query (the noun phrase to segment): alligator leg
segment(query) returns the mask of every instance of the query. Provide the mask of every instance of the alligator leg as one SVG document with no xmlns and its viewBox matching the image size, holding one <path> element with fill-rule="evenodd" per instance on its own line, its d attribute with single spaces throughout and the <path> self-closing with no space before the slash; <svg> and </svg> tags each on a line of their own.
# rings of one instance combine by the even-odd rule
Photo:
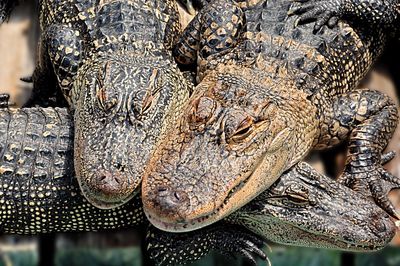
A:
<svg viewBox="0 0 400 266">
<path fill-rule="evenodd" d="M 380 92 L 372 90 L 355 90 L 338 98 L 333 104 L 333 108 L 331 114 L 326 115 L 325 122 L 321 127 L 321 136 L 317 148 L 320 148 L 332 146 L 345 139 L 349 136 L 349 144 L 346 164 L 345 169 L 339 178 L 339 181 L 349 187 L 366 195 L 372 196 L 377 204 L 385 210 L 392 216 L 397 217 L 395 210 L 387 197 L 387 193 L 393 188 L 400 187 L 400 179 L 392 175 L 384 170 L 381 164 L 381 157 L 382 153 L 393 133 L 397 125 L 398 119 L 397 108 L 390 98 Z"/>
<path fill-rule="evenodd" d="M 261 248 L 264 244 L 264 240 L 259 236 L 247 230 L 241 226 L 221 223 L 198 230 L 187 233 L 169 233 L 159 230 L 152 226 L 149 227 L 146 239 L 148 243 L 148 250 L 150 257 L 154 260 L 157 265 L 172 265 L 176 264 L 178 260 L 182 263 L 197 260 L 206 255 L 213 249 L 227 255 L 231 256 L 235 253 L 238 253 L 246 258 L 256 266 L 256 258 L 259 257 L 265 260 L 267 258 L 264 252 Z"/>
<path fill-rule="evenodd" d="M 179 63 L 186 65 L 192 64 L 196 62 L 198 54 L 203 58 L 209 57 L 210 55 L 219 54 L 226 52 L 235 47 L 238 41 L 238 37 L 244 25 L 244 14 L 241 8 L 234 0 L 217 0 L 208 5 L 203 8 L 187 27 L 178 43 L 175 47 L 173 51 L 174 56 Z"/>
<path fill-rule="evenodd" d="M 49 98 L 53 97 L 56 105 L 60 107 L 60 102 L 64 99 L 63 94 L 69 96 L 71 92 L 73 78 L 82 62 L 83 54 L 82 41 L 79 32 L 65 25 L 54 24 L 48 27 L 42 35 L 39 45 L 39 60 L 33 75 L 33 81 L 34 85 L 33 94 L 27 105 L 30 106 L 37 104 L 41 106 L 50 106 L 53 104 L 47 102 Z M 62 94 L 60 90 L 50 90 L 47 88 L 62 88 Z"/>
<path fill-rule="evenodd" d="M 397 0 L 327 0 L 295 0 L 295 2 L 300 2 L 303 4 L 294 6 L 289 12 L 292 14 L 300 14 L 299 18 L 297 19 L 297 23 L 303 23 L 312 20 L 316 20 L 314 30 L 318 30 L 325 24 L 332 27 L 337 24 L 338 20 L 341 18 L 347 19 L 349 21 L 355 21 L 368 26 L 388 26 L 394 29 L 396 29 L 395 21 L 400 18 L 399 4 Z"/>
</svg>

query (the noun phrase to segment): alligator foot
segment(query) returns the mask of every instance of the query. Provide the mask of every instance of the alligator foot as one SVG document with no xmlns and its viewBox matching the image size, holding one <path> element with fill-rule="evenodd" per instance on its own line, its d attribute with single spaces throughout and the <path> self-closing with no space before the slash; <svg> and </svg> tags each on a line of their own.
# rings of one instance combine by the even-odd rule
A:
<svg viewBox="0 0 400 266">
<path fill-rule="evenodd" d="M 33 83 L 33 76 L 26 76 L 28 77 L 24 77 L 20 78 L 21 81 L 27 83 Z"/>
<path fill-rule="evenodd" d="M 256 259 L 260 258 L 264 260 L 268 260 L 267 256 L 261 248 L 264 244 L 264 240 L 259 236 L 241 227 L 232 225 L 222 224 L 217 224 L 198 230 L 186 233 L 173 234 L 162 231 L 152 227 L 149 228 L 146 239 L 148 246 L 147 248 L 151 259 L 158 265 L 180 264 L 199 259 L 207 254 L 212 250 L 231 256 L 236 253 L 246 258 L 256 266 Z"/>
<path fill-rule="evenodd" d="M 400 188 L 400 178 L 393 175 L 388 172 L 381 166 L 376 166 L 370 169 L 364 171 L 361 169 L 356 169 L 347 167 L 343 173 L 339 178 L 339 182 L 348 187 L 365 195 L 370 195 L 379 206 L 392 216 L 400 220 L 400 215 L 396 211 L 394 207 L 387 197 L 388 193 L 393 189 Z M 390 152 L 383 155 L 381 160 L 383 165 L 384 164 L 391 160 L 394 156 L 394 152 Z"/>
<path fill-rule="evenodd" d="M 292 1 L 302 3 L 293 7 L 289 11 L 289 15 L 295 14 L 299 16 L 295 23 L 295 26 L 302 23 L 306 23 L 310 21 L 316 21 L 314 28 L 315 32 L 321 29 L 322 25 L 327 25 L 330 27 L 334 27 L 337 23 L 339 19 L 343 14 L 342 8 L 344 4 L 344 0 L 294 0 Z"/>
</svg>

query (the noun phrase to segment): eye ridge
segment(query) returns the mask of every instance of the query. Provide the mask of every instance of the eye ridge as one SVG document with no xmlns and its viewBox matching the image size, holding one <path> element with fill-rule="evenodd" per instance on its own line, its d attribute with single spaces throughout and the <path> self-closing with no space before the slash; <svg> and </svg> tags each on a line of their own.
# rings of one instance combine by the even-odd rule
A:
<svg viewBox="0 0 400 266">
<path fill-rule="evenodd" d="M 98 101 L 99 105 L 99 106 L 103 111 L 108 112 L 114 107 L 118 104 L 119 99 L 116 97 L 109 97 L 112 99 L 106 99 L 108 98 L 107 95 L 106 90 L 104 87 L 100 87 L 101 83 L 98 83 L 98 85 L 96 91 L 96 97 Z"/>
<path fill-rule="evenodd" d="M 160 70 L 156 68 L 152 70 L 152 73 L 147 83 L 147 87 L 145 95 L 143 98 L 139 115 L 142 116 L 146 115 L 147 112 L 153 107 L 155 102 L 160 94 L 162 86 L 159 83 Z"/>
<path fill-rule="evenodd" d="M 201 97 L 197 99 L 196 99 L 192 102 L 192 106 L 189 113 L 190 119 L 190 123 L 193 125 L 198 125 L 205 124 L 211 120 L 217 108 L 216 103 L 211 99 L 207 97 Z"/>
</svg>

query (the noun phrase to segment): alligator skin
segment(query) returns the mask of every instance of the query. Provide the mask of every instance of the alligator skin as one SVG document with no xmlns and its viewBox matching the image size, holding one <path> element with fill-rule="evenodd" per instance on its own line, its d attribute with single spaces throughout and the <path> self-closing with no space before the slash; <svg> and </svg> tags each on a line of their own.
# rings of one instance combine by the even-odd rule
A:
<svg viewBox="0 0 400 266">
<path fill-rule="evenodd" d="M 123 204 L 136 195 L 147 160 L 161 135 L 171 125 L 182 104 L 189 96 L 191 87 L 177 67 L 171 54 L 171 48 L 180 32 L 180 26 L 176 2 L 171 0 L 152 1 L 136 0 L 121 1 L 85 0 L 42 0 L 39 5 L 41 32 L 41 39 L 39 43 L 39 59 L 33 77 L 36 98 L 32 98 L 28 106 L 44 102 L 43 98 L 55 93 L 49 89 L 59 87 L 62 94 L 67 100 L 75 121 L 75 168 L 80 186 L 86 198 L 98 208 L 112 208 Z M 58 107 L 60 97 L 56 95 L 55 99 Z"/>
<path fill-rule="evenodd" d="M 225 1 L 217 0 L 204 7 L 189 25 L 174 51 L 177 60 L 184 64 L 197 63 L 197 78 L 199 83 L 190 99 L 185 105 L 176 125 L 169 130 L 158 146 L 149 162 L 142 184 L 142 195 L 145 212 L 154 225 L 162 230 L 181 231 L 193 230 L 220 220 L 244 205 L 267 188 L 285 171 L 297 163 L 313 149 L 327 149 L 347 140 L 349 144 L 346 167 L 340 178 L 340 182 L 372 198 L 392 216 L 397 217 L 396 211 L 386 196 L 389 190 L 400 185 L 400 180 L 384 170 L 380 163 L 380 156 L 392 135 L 398 122 L 397 108 L 389 97 L 377 91 L 366 89 L 356 89 L 357 85 L 383 50 L 394 20 L 385 21 L 379 12 L 371 14 L 382 24 L 373 23 L 369 24 L 341 20 L 334 28 L 324 27 L 315 32 L 313 23 L 297 25 L 299 17 L 291 12 L 301 13 L 297 7 L 303 4 L 287 0 Z M 397 6 L 392 3 L 387 5 L 388 13 L 397 14 Z M 361 13 L 354 11 L 355 18 Z"/>
<path fill-rule="evenodd" d="M 224 223 L 214 225 L 191 233 L 173 234 L 156 230 L 150 227 L 147 236 L 149 254 L 158 264 L 173 264 L 196 260 L 213 250 L 229 253 L 238 252 L 253 261 L 257 257 L 266 258 L 264 253 L 259 247 L 263 244 L 262 237 L 284 244 L 354 250 L 377 250 L 387 244 L 394 235 L 395 227 L 388 215 L 365 197 L 316 172 L 305 163 L 300 163 L 282 176 L 272 187 L 242 209 L 227 218 Z M 66 108 L 26 108 L 22 109 L 0 109 L 0 145 L 1 149 L 0 166 L 0 223 L 2 232 L 16 234 L 33 234 L 57 232 L 74 232 L 107 230 L 142 226 L 148 224 L 143 212 L 141 200 L 138 196 L 122 206 L 109 210 L 97 209 L 83 197 L 73 172 L 73 132 L 72 119 Z M 386 161 L 394 156 L 387 156 Z"/>
<path fill-rule="evenodd" d="M 121 229 L 146 226 L 148 222 L 144 215 L 140 197 L 136 196 L 128 203 L 110 210 L 99 209 L 88 202 L 82 194 L 73 170 L 73 120 L 66 108 L 26 108 L 22 109 L 0 109 L 0 231 L 9 234 L 36 234 L 58 232 L 78 232 Z M 213 248 L 222 252 L 240 252 L 253 260 L 257 257 L 265 258 L 264 254 L 258 247 L 264 244 L 262 239 L 242 227 L 225 226 L 221 227 L 216 227 L 202 231 L 208 241 L 221 243 Z M 156 234 L 174 241 L 175 235 L 163 231 Z M 182 262 L 177 254 L 166 252 L 167 258 L 174 258 L 178 262 Z M 193 243 L 193 239 L 189 236 L 185 238 L 188 244 Z M 217 237 L 214 233 L 215 229 L 219 232 Z M 148 246 L 155 246 L 151 241 Z"/>
</svg>

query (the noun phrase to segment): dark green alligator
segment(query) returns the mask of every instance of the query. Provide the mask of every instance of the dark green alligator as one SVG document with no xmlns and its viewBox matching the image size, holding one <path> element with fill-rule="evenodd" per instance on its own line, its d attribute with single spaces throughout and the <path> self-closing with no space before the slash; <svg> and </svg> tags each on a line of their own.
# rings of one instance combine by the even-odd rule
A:
<svg viewBox="0 0 400 266">
<path fill-rule="evenodd" d="M 158 139 L 169 126 L 173 124 L 179 108 L 188 97 L 192 86 L 186 80 L 177 67 L 171 54 L 171 49 L 181 31 L 176 2 L 172 0 L 119 0 L 77 0 L 69 1 L 41 0 L 39 4 L 41 35 L 39 46 L 39 59 L 33 77 L 36 98 L 31 99 L 29 105 L 44 102 L 43 98 L 55 94 L 49 89 L 58 87 L 67 100 L 74 117 L 75 129 L 75 168 L 80 186 L 85 196 L 91 203 L 100 208 L 111 208 L 124 204 L 138 192 L 142 174 L 147 161 Z"/>
<path fill-rule="evenodd" d="M 257 256 L 266 257 L 258 246 L 262 244 L 260 238 L 245 230 L 243 226 L 267 239 L 284 244 L 354 250 L 375 250 L 381 248 L 391 240 L 395 231 L 395 226 L 386 213 L 367 198 L 334 181 L 317 173 L 305 163 L 300 163 L 283 175 L 272 187 L 246 206 L 230 216 L 222 223 L 193 232 L 180 234 L 173 234 L 151 229 L 148 234 L 148 247 L 151 257 L 159 263 L 168 264 L 197 259 L 214 249 L 227 253 L 238 252 L 253 260 Z M 97 209 L 84 198 L 74 177 L 73 162 L 73 121 L 66 108 L 26 108 L 24 109 L 0 109 L 0 145 L 1 149 L 0 166 L 0 225 L 2 232 L 16 234 L 32 234 L 56 232 L 74 232 L 106 230 L 131 227 L 146 224 L 141 201 L 138 195 L 127 203 L 111 210 Z M 388 161 L 391 155 L 383 160 Z"/>
<path fill-rule="evenodd" d="M 306 13 L 299 17 L 292 13 L 300 13 L 319 6 L 315 4 L 302 10 L 302 3 L 289 0 L 261 0 L 247 1 L 217 0 L 204 7 L 189 25 L 174 50 L 177 60 L 184 64 L 197 63 L 197 78 L 199 83 L 189 101 L 185 103 L 183 112 L 174 127 L 169 130 L 159 144 L 148 164 L 142 184 L 142 196 L 145 212 L 150 221 L 158 228 L 169 231 L 189 231 L 208 225 L 225 217 L 246 204 L 276 181 L 281 174 L 303 159 L 313 149 L 325 149 L 347 140 L 349 144 L 346 166 L 340 178 L 340 182 L 368 196 L 372 196 L 377 204 L 393 216 L 398 217 L 387 197 L 389 189 L 400 186 L 400 180 L 383 169 L 380 162 L 380 156 L 392 135 L 398 121 L 397 108 L 389 97 L 377 91 L 366 89 L 356 89 L 357 85 L 383 50 L 390 31 L 396 27 L 398 19 L 398 5 L 393 1 L 374 1 L 372 7 L 362 1 L 354 0 L 346 14 L 350 13 L 355 17 L 352 22 L 339 21 L 338 25 L 320 28 L 320 22 L 297 25 L 310 19 Z"/>
</svg>

